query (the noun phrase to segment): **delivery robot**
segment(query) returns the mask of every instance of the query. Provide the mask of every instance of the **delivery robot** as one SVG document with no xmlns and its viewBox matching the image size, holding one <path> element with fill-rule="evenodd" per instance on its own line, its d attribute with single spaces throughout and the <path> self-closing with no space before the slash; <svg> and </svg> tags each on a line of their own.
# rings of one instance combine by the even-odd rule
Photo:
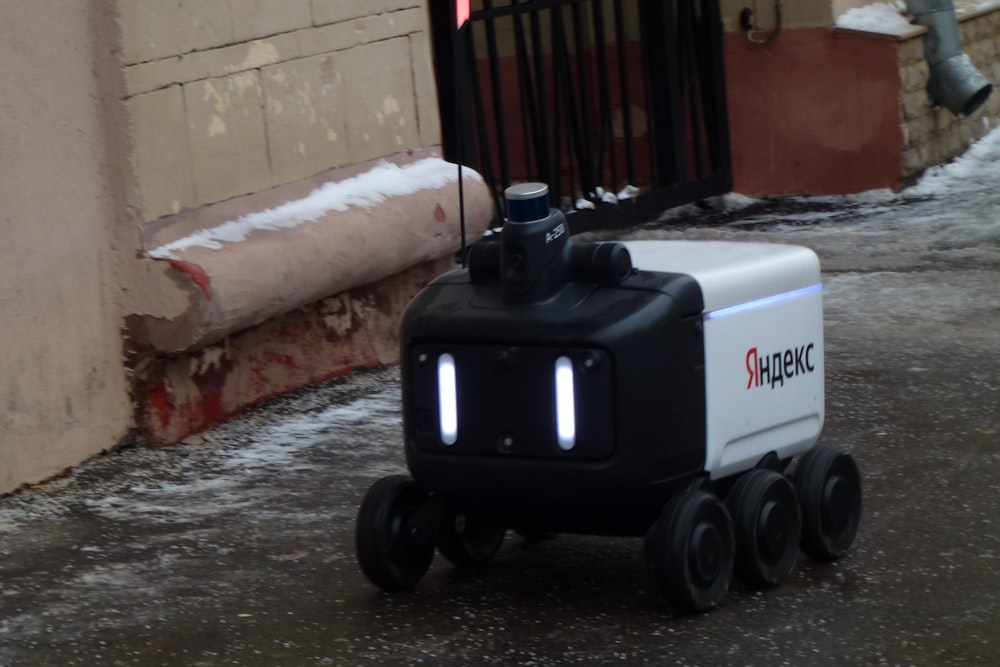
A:
<svg viewBox="0 0 1000 667">
<path fill-rule="evenodd" d="M 648 241 L 585 244 L 569 241 L 565 215 L 548 207 L 547 186 L 527 182 L 507 189 L 508 220 L 499 235 L 471 246 L 467 268 L 445 273 L 420 292 L 405 312 L 401 333 L 401 374 L 405 454 L 410 475 L 385 476 L 369 489 L 356 516 L 356 551 L 363 573 L 386 592 L 413 588 L 429 570 L 435 550 L 458 567 L 480 566 L 495 556 L 510 528 L 527 537 L 564 533 L 642 537 L 656 587 L 677 611 L 702 612 L 719 605 L 734 574 L 748 587 L 774 587 L 791 572 L 800 550 L 817 559 L 837 559 L 848 550 L 858 531 L 862 499 L 859 469 L 849 453 L 816 444 L 824 422 L 823 318 L 819 261 L 810 249 L 788 245 L 734 242 Z"/>
</svg>

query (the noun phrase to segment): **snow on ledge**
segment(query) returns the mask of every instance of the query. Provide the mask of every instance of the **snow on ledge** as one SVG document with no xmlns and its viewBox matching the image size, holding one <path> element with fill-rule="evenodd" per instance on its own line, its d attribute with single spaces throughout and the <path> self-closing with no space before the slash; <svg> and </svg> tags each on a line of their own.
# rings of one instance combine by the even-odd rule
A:
<svg viewBox="0 0 1000 667">
<path fill-rule="evenodd" d="M 875 33 L 901 37 L 921 28 L 911 23 L 906 8 L 906 3 L 901 0 L 895 2 L 877 2 L 862 7 L 850 9 L 837 18 L 835 26 L 841 29 Z M 1000 0 L 955 0 L 954 5 L 957 18 L 961 20 L 967 16 L 1000 8 Z"/>
<path fill-rule="evenodd" d="M 176 253 L 192 247 L 201 247 L 216 250 L 222 248 L 222 243 L 235 243 L 245 240 L 253 231 L 286 229 L 317 220 L 332 211 L 344 212 L 351 207 L 371 208 L 391 198 L 413 194 L 421 190 L 439 189 L 458 180 L 458 166 L 438 158 L 427 158 L 402 166 L 383 161 L 369 171 L 342 181 L 326 183 L 303 198 L 266 210 L 249 214 L 177 240 L 149 251 L 148 256 L 158 259 L 180 259 Z M 482 177 L 472 169 L 465 168 L 464 172 L 481 182 Z"/>
<path fill-rule="evenodd" d="M 837 18 L 836 23 L 836 28 L 900 36 L 912 31 L 914 27 L 902 13 L 906 10 L 897 3 L 884 3 L 880 2 L 858 8 L 852 8 Z"/>
</svg>

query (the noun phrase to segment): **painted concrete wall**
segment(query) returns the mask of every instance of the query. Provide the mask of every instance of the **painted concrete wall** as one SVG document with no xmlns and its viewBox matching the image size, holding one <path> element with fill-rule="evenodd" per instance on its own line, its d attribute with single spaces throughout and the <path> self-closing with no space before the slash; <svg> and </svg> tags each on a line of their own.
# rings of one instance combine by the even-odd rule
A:
<svg viewBox="0 0 1000 667">
<path fill-rule="evenodd" d="M 886 38 L 839 33 L 828 28 L 785 29 L 778 38 L 765 45 L 751 43 L 740 33 L 728 33 L 725 40 L 728 97 L 735 191 L 750 195 L 843 194 L 878 188 L 896 188 L 902 171 L 903 134 L 899 110 L 900 79 L 896 57 L 896 42 Z"/>
<path fill-rule="evenodd" d="M 71 0 L 5 0 L 0 7 L 0 345 L 0 492 L 10 491 L 20 484 L 44 479 L 92 454 L 115 445 L 126 434 L 132 421 L 121 357 L 120 316 L 114 251 L 117 209 L 105 136 L 105 118 L 94 69 L 103 36 L 89 4 Z"/>
<path fill-rule="evenodd" d="M 171 219 L 187 224 L 224 204 L 224 217 L 203 221 L 209 227 L 260 210 L 251 192 L 277 203 L 321 182 L 335 183 L 376 158 L 405 162 L 439 141 L 438 112 L 427 34 L 426 0 L 124 0 L 84 3 L 73 0 L 9 0 L 0 5 L 0 367 L 0 493 L 50 477 L 96 453 L 114 447 L 148 425 L 152 408 L 166 428 L 152 439 L 169 443 L 267 396 L 348 371 L 360 364 L 393 363 L 396 322 L 409 296 L 450 264 L 458 245 L 457 192 L 438 191 L 388 199 L 380 208 L 357 206 L 327 220 L 346 240 L 329 249 L 345 260 L 314 272 L 323 281 L 336 271 L 361 276 L 308 305 L 286 298 L 269 312 L 278 320 L 258 323 L 180 359 L 141 344 L 131 324 L 180 326 L 199 298 L 212 302 L 218 284 L 241 285 L 234 275 L 212 274 L 212 289 L 190 268 L 146 257 L 144 240 L 161 234 Z M 272 255 L 248 252 L 265 246 L 294 257 L 297 248 L 279 233 L 267 230 L 268 239 L 230 245 L 228 267 L 247 275 Z M 492 210 L 485 185 L 472 183 L 466 193 L 482 213 L 469 229 L 483 231 Z M 388 232 L 401 246 L 380 269 L 368 250 Z M 316 319 L 323 351 L 296 365 L 308 336 Z M 351 304 L 350 328 L 329 312 L 338 304 Z M 299 233 L 298 252 L 321 241 Z M 223 364 L 225 379 L 211 374 Z"/>
</svg>

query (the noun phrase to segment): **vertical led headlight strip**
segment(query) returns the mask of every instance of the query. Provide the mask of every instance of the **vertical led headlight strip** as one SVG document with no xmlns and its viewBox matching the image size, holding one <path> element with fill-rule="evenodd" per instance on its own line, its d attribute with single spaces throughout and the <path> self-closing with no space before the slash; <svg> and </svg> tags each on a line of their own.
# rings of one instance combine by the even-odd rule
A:
<svg viewBox="0 0 1000 667">
<path fill-rule="evenodd" d="M 438 378 L 439 413 L 440 435 L 443 444 L 449 446 L 454 445 L 457 440 L 458 414 L 457 407 L 457 388 L 456 371 L 454 357 L 448 353 L 444 353 L 439 356 L 437 366 Z"/>
<path fill-rule="evenodd" d="M 556 419 L 558 446 L 564 451 L 569 451 L 575 446 L 576 430 L 574 377 L 573 365 L 569 357 L 564 356 L 558 358 L 555 364 L 555 381 Z"/>
</svg>

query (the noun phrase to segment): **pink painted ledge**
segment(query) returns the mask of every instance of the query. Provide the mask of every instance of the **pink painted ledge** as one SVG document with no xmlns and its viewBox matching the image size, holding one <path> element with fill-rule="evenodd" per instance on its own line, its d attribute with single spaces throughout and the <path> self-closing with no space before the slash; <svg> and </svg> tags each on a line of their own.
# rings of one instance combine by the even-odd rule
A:
<svg viewBox="0 0 1000 667">
<path fill-rule="evenodd" d="M 435 149 L 422 149 L 322 173 L 312 178 L 175 215 L 147 225 L 143 237 L 146 255 L 173 267 L 165 276 L 189 295 L 187 311 L 171 318 L 136 313 L 129 318 L 129 335 L 136 346 L 172 355 L 202 348 L 226 336 L 330 296 L 379 281 L 412 267 L 448 256 L 459 249 L 461 236 L 457 166 L 441 159 Z M 482 236 L 494 214 L 488 187 L 478 173 L 466 168 L 463 173 L 467 235 L 470 242 Z"/>
</svg>

